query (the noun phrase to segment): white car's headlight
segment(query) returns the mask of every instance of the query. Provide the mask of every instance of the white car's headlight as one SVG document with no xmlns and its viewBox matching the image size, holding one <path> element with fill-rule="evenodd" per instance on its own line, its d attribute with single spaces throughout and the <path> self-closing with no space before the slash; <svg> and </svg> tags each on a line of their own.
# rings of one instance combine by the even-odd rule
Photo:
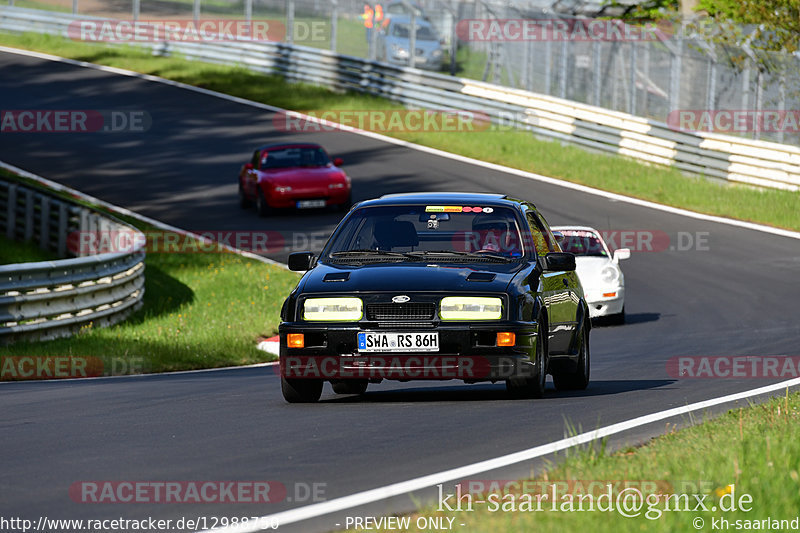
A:
<svg viewBox="0 0 800 533">
<path fill-rule="evenodd" d="M 497 320 L 502 318 L 502 299 L 494 297 L 446 297 L 441 300 L 440 307 L 440 316 L 442 320 Z"/>
<path fill-rule="evenodd" d="M 363 307 L 361 299 L 352 297 L 333 297 L 329 298 L 310 298 L 305 300 L 303 310 L 303 319 L 311 321 L 356 321 L 361 319 L 363 315 Z"/>
<path fill-rule="evenodd" d="M 619 270 L 611 266 L 606 266 L 601 273 L 601 278 L 604 283 L 610 284 L 616 281 L 619 277 Z"/>
</svg>

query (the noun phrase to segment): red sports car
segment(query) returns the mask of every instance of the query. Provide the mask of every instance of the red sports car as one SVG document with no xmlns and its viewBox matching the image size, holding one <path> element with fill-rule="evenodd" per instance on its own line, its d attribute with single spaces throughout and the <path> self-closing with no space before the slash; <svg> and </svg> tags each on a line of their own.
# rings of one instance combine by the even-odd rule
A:
<svg viewBox="0 0 800 533">
<path fill-rule="evenodd" d="M 262 146 L 254 151 L 251 161 L 243 166 L 238 176 L 240 205 L 243 209 L 255 202 L 260 216 L 267 216 L 273 208 L 321 208 L 329 206 L 336 206 L 346 210 L 351 207 L 351 179 L 338 167 L 342 165 L 342 158 L 331 159 L 321 146 L 311 143 L 287 143 Z"/>
</svg>

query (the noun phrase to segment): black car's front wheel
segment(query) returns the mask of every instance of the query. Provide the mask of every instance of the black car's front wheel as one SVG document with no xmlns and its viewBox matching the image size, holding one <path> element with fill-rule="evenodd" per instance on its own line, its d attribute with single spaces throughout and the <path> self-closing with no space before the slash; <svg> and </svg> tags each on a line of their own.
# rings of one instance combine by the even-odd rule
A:
<svg viewBox="0 0 800 533">
<path fill-rule="evenodd" d="M 318 401 L 321 396 L 323 385 L 323 381 L 318 379 L 288 379 L 281 376 L 281 388 L 284 399 L 290 403 L 313 403 Z"/>
<path fill-rule="evenodd" d="M 575 369 L 554 371 L 552 375 L 556 390 L 583 390 L 587 388 L 590 378 L 590 359 L 589 336 L 589 329 L 585 321 L 584 322 L 580 335 L 578 359 Z"/>
<path fill-rule="evenodd" d="M 513 377 L 506 380 L 506 390 L 513 399 L 543 398 L 545 390 L 547 371 L 547 363 L 546 332 L 542 332 L 544 323 L 543 321 L 539 321 L 540 326 L 536 342 L 536 360 L 535 365 L 537 369 L 537 374 L 532 377 Z"/>
</svg>

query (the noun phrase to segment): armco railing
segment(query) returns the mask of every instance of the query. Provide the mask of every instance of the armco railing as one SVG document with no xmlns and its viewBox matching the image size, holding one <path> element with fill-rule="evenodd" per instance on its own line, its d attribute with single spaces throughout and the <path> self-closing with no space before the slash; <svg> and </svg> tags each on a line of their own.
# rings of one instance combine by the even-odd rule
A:
<svg viewBox="0 0 800 533">
<path fill-rule="evenodd" d="M 21 184 L 0 179 L 0 230 L 8 239 L 34 241 L 42 248 L 64 256 L 79 254 L 83 256 L 53 261 L 0 265 L 0 345 L 22 339 L 41 340 L 71 335 L 84 326 L 100 327 L 120 322 L 140 306 L 144 292 L 144 235 L 134 228 L 85 207 Z M 124 233 L 130 236 L 131 248 L 123 253 L 104 253 L 91 255 L 91 245 L 104 235 L 118 235 Z M 84 239 L 81 246 L 81 235 L 91 235 L 94 239 Z"/>
<path fill-rule="evenodd" d="M 352 90 L 385 97 L 413 107 L 441 110 L 478 110 L 489 114 L 494 121 L 552 138 L 597 150 L 619 154 L 647 162 L 676 167 L 684 171 L 730 181 L 795 191 L 800 190 L 800 148 L 792 146 L 709 133 L 678 132 L 664 123 L 557 98 L 481 82 L 384 64 L 313 48 L 266 42 L 164 42 L 143 43 L 162 54 L 177 53 L 194 60 L 243 66 L 255 71 L 280 75 L 290 80 L 313 83 L 340 90 Z M 0 6 L 0 31 L 46 33 L 66 36 L 69 22 L 87 17 Z"/>
</svg>

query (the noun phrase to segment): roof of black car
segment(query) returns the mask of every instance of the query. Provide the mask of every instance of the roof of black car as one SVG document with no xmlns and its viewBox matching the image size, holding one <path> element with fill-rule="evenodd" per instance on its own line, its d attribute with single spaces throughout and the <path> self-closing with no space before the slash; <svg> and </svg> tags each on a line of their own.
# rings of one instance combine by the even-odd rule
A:
<svg viewBox="0 0 800 533">
<path fill-rule="evenodd" d="M 312 147 L 317 148 L 321 146 L 317 143 L 301 142 L 284 142 L 282 143 L 275 143 L 267 144 L 263 145 L 258 148 L 259 151 L 279 148 L 286 147 Z"/>
<path fill-rule="evenodd" d="M 456 205 L 467 204 L 474 205 L 478 204 L 497 205 L 513 205 L 518 202 L 502 194 L 492 193 L 437 192 L 416 192 L 414 193 L 404 193 L 383 195 L 379 198 L 365 201 L 360 203 L 361 206 L 370 205 L 396 205 L 425 203 L 430 204 Z"/>
<path fill-rule="evenodd" d="M 496 193 L 437 192 L 416 192 L 410 193 L 387 194 L 377 198 L 359 202 L 359 207 L 388 205 L 426 204 L 431 205 L 469 205 L 474 206 L 478 205 L 505 206 L 511 207 L 519 205 L 520 200 Z"/>
</svg>

